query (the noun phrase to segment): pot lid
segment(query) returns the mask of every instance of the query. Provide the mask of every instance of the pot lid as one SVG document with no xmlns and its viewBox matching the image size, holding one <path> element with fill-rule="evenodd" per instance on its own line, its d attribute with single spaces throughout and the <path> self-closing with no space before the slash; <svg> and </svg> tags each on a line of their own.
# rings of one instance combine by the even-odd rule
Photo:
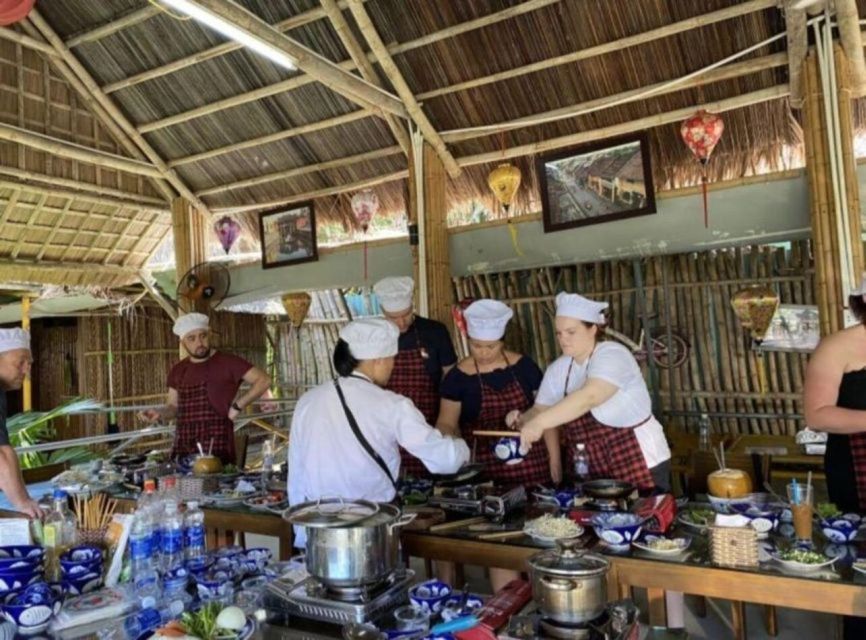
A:
<svg viewBox="0 0 866 640">
<path fill-rule="evenodd" d="M 377 514 L 380 508 L 378 503 L 365 500 L 345 500 L 341 498 L 325 498 L 315 501 L 302 503 L 290 509 L 284 514 L 284 518 L 292 524 L 306 527 L 321 528 L 348 527 L 361 522 Z"/>
<path fill-rule="evenodd" d="M 572 577 L 581 576 L 592 576 L 604 574 L 608 571 L 610 562 L 605 558 L 596 554 L 585 553 L 578 547 L 580 542 L 579 538 L 570 539 L 557 541 L 557 548 L 548 550 L 531 557 L 529 561 L 532 568 L 548 573 Z"/>
</svg>

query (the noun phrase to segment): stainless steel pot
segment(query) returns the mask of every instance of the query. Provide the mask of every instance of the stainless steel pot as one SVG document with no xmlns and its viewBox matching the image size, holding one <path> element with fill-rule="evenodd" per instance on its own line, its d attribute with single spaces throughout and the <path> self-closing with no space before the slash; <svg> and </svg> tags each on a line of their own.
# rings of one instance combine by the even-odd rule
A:
<svg viewBox="0 0 866 640">
<path fill-rule="evenodd" d="M 378 583 L 396 569 L 398 564 L 399 528 L 414 520 L 415 514 L 401 515 L 400 509 L 394 505 L 361 500 L 345 501 L 338 497 L 300 504 L 288 510 L 283 516 L 290 522 L 306 528 L 306 570 L 325 585 L 336 588 L 355 588 Z"/>
<path fill-rule="evenodd" d="M 533 596 L 543 616 L 559 623 L 580 624 L 592 621 L 604 612 L 607 599 L 607 584 L 606 579 L 610 561 L 599 555 L 587 554 L 578 548 L 579 539 L 558 541 L 558 548 L 545 551 L 529 559 Z"/>
</svg>

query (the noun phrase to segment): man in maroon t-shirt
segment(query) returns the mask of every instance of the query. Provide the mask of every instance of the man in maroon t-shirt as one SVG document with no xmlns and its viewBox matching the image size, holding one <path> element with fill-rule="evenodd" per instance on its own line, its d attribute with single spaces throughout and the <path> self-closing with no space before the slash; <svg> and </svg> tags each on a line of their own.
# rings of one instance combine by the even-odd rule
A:
<svg viewBox="0 0 866 640">
<path fill-rule="evenodd" d="M 172 457 L 180 457 L 197 452 L 199 442 L 205 450 L 209 449 L 226 464 L 235 464 L 234 434 L 233 419 L 248 405 L 260 397 L 270 388 L 271 380 L 266 373 L 240 357 L 214 350 L 209 345 L 209 323 L 207 315 L 190 313 L 178 317 L 173 329 L 189 356 L 173 366 L 168 376 L 168 395 L 165 407 L 143 411 L 140 416 L 149 423 L 176 418 L 176 429 Z M 240 397 L 236 397 L 242 382 L 250 384 L 249 390 Z"/>
</svg>

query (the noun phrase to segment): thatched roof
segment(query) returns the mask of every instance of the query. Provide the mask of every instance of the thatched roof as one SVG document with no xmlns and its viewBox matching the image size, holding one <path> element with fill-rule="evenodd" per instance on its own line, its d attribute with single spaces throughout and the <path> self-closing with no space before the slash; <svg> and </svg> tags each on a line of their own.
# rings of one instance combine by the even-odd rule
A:
<svg viewBox="0 0 866 640">
<path fill-rule="evenodd" d="M 579 105 L 597 107 L 626 92 L 679 78 L 784 31 L 784 19 L 773 0 L 523 0 L 368 0 L 346 9 L 342 15 L 365 52 L 371 49 L 356 20 L 358 6 L 362 6 L 410 90 L 464 172 L 447 187 L 452 204 L 473 199 L 493 204 L 486 182 L 497 151 L 527 145 L 527 156 L 512 160 L 523 170 L 524 182 L 515 209 L 533 207 L 538 195 L 533 163 L 534 143 L 595 131 L 704 104 L 721 103 L 727 128 L 709 166 L 710 179 L 737 177 L 762 169 L 783 169 L 798 161 L 800 128 L 786 98 L 787 74 L 784 37 L 759 49 L 697 82 L 667 89 L 653 96 L 561 120 L 485 135 L 462 135 L 457 130 L 512 121 Z M 53 31 L 118 111 L 138 132 L 154 154 L 176 173 L 168 177 L 174 190 L 187 190 L 214 212 L 233 210 L 253 234 L 257 209 L 294 198 L 315 197 L 320 218 L 352 225 L 348 193 L 334 193 L 356 183 L 374 185 L 385 212 L 403 214 L 407 160 L 386 121 L 301 71 L 290 71 L 233 44 L 193 20 L 181 20 L 148 0 L 54 0 L 37 4 L 42 18 L 15 28 L 40 40 Z M 346 46 L 318 0 L 239 0 L 239 4 L 343 69 L 354 69 Z M 695 182 L 701 171 L 681 141 L 677 123 L 669 119 L 657 127 L 647 120 L 657 190 Z M 133 250 L 122 240 L 111 256 L 145 255 L 154 248 L 147 242 Z M 767 91 L 742 108 L 728 108 L 730 98 Z M 148 180 L 137 180 L 149 197 L 166 199 Z M 380 83 L 391 93 L 397 89 L 377 65 Z M 15 55 L 15 46 L 0 42 L 0 55 Z M 709 13 L 706 25 L 683 22 Z M 672 24 L 670 35 L 649 37 Z M 117 143 L 113 153 L 131 155 Z M 628 37 L 632 41 L 599 49 Z"/>
</svg>

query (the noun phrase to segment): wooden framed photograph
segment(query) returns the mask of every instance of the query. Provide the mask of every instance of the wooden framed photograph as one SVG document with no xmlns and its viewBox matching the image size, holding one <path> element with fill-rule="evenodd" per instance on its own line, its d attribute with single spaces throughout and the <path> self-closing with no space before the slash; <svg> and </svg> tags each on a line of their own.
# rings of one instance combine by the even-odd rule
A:
<svg viewBox="0 0 866 640">
<path fill-rule="evenodd" d="M 262 212 L 259 219 L 260 234 L 262 251 L 262 268 L 265 269 L 318 260 L 316 237 L 314 207 L 313 202 L 309 201 Z"/>
<path fill-rule="evenodd" d="M 543 224 L 545 233 L 656 213 L 648 138 L 644 132 L 601 141 L 538 157 L 536 162 L 543 207 Z"/>
</svg>

